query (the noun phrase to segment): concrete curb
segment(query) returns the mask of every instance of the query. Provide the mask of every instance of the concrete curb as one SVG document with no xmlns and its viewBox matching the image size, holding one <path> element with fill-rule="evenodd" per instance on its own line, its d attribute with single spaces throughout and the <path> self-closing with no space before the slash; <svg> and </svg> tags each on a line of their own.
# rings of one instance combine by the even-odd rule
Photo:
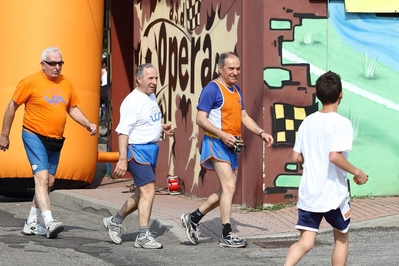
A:
<svg viewBox="0 0 399 266">
<path fill-rule="evenodd" d="M 67 190 L 57 190 L 50 193 L 50 199 L 52 204 L 75 211 L 82 212 L 88 212 L 103 216 L 105 217 L 113 215 L 119 210 L 121 206 L 117 204 L 108 202 L 100 199 L 97 199 Z M 170 232 L 182 243 L 186 242 L 187 238 L 185 234 L 185 230 L 173 219 L 156 215 L 153 211 L 150 221 L 150 231 L 155 231 L 158 235 L 162 235 L 166 232 Z M 352 230 L 382 228 L 399 227 L 399 215 L 392 215 L 358 222 L 352 222 L 350 228 Z M 247 239 L 263 239 L 267 238 L 271 239 L 280 238 L 290 238 L 299 236 L 299 231 L 293 231 L 293 232 L 244 236 Z M 127 217 L 124 224 L 130 224 L 134 226 L 138 226 L 138 219 L 136 212 Z M 331 227 L 320 229 L 319 233 L 327 233 L 332 231 Z"/>
</svg>

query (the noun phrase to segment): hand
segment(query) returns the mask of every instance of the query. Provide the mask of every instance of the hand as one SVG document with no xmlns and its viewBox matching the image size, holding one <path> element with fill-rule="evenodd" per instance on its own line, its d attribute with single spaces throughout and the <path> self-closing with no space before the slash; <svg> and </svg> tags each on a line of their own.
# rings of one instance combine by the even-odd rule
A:
<svg viewBox="0 0 399 266">
<path fill-rule="evenodd" d="M 117 163 L 113 174 L 115 178 L 122 178 L 125 174 L 127 170 L 127 162 L 128 161 L 119 159 Z"/>
<path fill-rule="evenodd" d="M 2 135 L 0 135 L 0 150 L 5 151 L 9 148 L 9 138 Z"/>
<path fill-rule="evenodd" d="M 232 147 L 234 144 L 236 140 L 236 138 L 231 134 L 225 132 L 221 132 L 220 135 L 220 140 L 228 147 Z"/>
<path fill-rule="evenodd" d="M 368 180 L 368 175 L 366 175 L 361 169 L 360 172 L 356 175 L 355 175 L 353 179 L 356 184 L 361 185 L 365 184 Z"/>
<path fill-rule="evenodd" d="M 174 135 L 176 127 L 174 125 L 168 124 L 163 124 L 162 127 L 163 132 L 167 135 Z"/>
<path fill-rule="evenodd" d="M 96 132 L 97 128 L 97 125 L 92 123 L 89 123 L 89 125 L 86 129 L 89 131 L 91 136 L 95 135 L 97 131 Z"/>
<path fill-rule="evenodd" d="M 264 132 L 260 134 L 260 136 L 262 139 L 262 140 L 266 142 L 266 147 L 270 147 L 274 142 L 274 141 L 273 137 L 269 134 L 268 134 L 265 132 Z"/>
</svg>

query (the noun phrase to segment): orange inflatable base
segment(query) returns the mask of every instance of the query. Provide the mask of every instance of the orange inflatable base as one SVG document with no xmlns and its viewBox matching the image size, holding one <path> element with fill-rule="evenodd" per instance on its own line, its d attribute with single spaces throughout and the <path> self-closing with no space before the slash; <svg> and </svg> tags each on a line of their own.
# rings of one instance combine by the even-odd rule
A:
<svg viewBox="0 0 399 266">
<path fill-rule="evenodd" d="M 35 188 L 34 180 L 32 176 L 31 178 L 0 178 L 0 196 L 11 198 L 20 199 L 33 199 Z M 56 177 L 55 183 L 52 190 L 63 189 L 80 189 L 89 187 L 90 183 L 78 180 L 74 180 L 58 179 Z"/>
</svg>

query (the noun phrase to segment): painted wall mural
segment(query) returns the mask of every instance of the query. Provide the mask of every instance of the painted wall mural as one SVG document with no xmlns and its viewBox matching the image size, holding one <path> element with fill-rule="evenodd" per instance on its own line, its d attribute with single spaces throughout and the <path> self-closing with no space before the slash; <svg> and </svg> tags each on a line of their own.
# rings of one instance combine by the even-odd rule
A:
<svg viewBox="0 0 399 266">
<path fill-rule="evenodd" d="M 354 145 L 348 159 L 369 174 L 370 178 L 366 186 L 357 186 L 349 179 L 352 196 L 372 195 L 377 196 L 399 194 L 399 180 L 397 159 L 399 152 L 396 135 L 399 124 L 399 102 L 395 81 L 399 71 L 397 44 L 399 40 L 398 17 L 346 12 L 344 0 L 320 1 L 304 1 L 288 0 L 277 2 L 263 1 L 263 18 L 259 18 L 259 23 L 263 22 L 262 32 L 243 40 L 243 15 L 244 1 L 187 0 L 183 1 L 152 1 L 146 6 L 140 1 L 135 5 L 134 28 L 134 59 L 136 64 L 151 62 L 159 69 L 159 82 L 157 96 L 165 121 L 175 123 L 179 129 L 173 140 L 166 139 L 161 145 L 160 157 L 167 158 L 167 173 L 181 176 L 187 185 L 186 193 L 201 196 L 210 195 L 203 188 L 213 188 L 209 181 L 214 177 L 200 168 L 199 155 L 202 133 L 195 123 L 196 107 L 201 90 L 211 79 L 217 77 L 217 61 L 220 53 L 231 50 L 239 53 L 244 50 L 245 42 L 259 42 L 263 47 L 259 59 L 263 61 L 263 85 L 263 111 L 263 126 L 274 134 L 275 144 L 271 150 L 263 151 L 263 168 L 262 185 L 254 192 L 263 194 L 263 203 L 270 203 L 295 200 L 303 166 L 292 163 L 290 159 L 296 132 L 302 120 L 321 106 L 316 98 L 314 85 L 317 77 L 328 70 L 339 73 L 343 81 L 344 97 L 338 111 L 352 121 L 354 129 Z"/>
<path fill-rule="evenodd" d="M 398 50 L 395 44 L 399 41 L 399 24 L 398 17 L 381 14 L 349 13 L 345 11 L 345 1 L 332 1 L 328 2 L 329 17 L 321 20 L 308 18 L 302 20 L 302 24 L 294 29 L 294 41 L 282 41 L 282 64 L 305 64 L 309 66 L 309 74 L 312 85 L 318 77 L 327 70 L 331 70 L 340 74 L 343 81 L 344 97 L 337 111 L 351 120 L 354 128 L 354 138 L 353 149 L 349 156 L 349 160 L 369 174 L 371 182 L 364 186 L 355 186 L 350 177 L 352 195 L 397 195 L 399 191 L 399 180 L 397 160 L 398 156 L 397 128 L 399 124 L 398 93 L 395 84 L 399 73 Z M 294 177 L 274 180 L 277 186 L 292 186 L 299 183 L 299 178 Z"/>
</svg>

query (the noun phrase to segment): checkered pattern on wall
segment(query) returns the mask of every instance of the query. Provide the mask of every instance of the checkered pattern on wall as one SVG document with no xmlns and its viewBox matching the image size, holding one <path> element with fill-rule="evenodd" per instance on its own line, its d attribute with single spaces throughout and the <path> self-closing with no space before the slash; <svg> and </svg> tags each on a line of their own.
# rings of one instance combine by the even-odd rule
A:
<svg viewBox="0 0 399 266">
<path fill-rule="evenodd" d="M 282 144 L 289 145 L 294 145 L 296 136 L 298 130 L 300 125 L 306 116 L 317 111 L 318 109 L 318 103 L 308 106 L 295 106 L 290 104 L 284 103 L 274 103 L 272 107 L 273 133 L 274 140 L 276 145 Z"/>
<path fill-rule="evenodd" d="M 200 14 L 201 0 L 187 0 L 186 3 L 187 24 L 187 28 L 191 31 L 193 31 L 196 27 L 200 25 Z"/>
</svg>

